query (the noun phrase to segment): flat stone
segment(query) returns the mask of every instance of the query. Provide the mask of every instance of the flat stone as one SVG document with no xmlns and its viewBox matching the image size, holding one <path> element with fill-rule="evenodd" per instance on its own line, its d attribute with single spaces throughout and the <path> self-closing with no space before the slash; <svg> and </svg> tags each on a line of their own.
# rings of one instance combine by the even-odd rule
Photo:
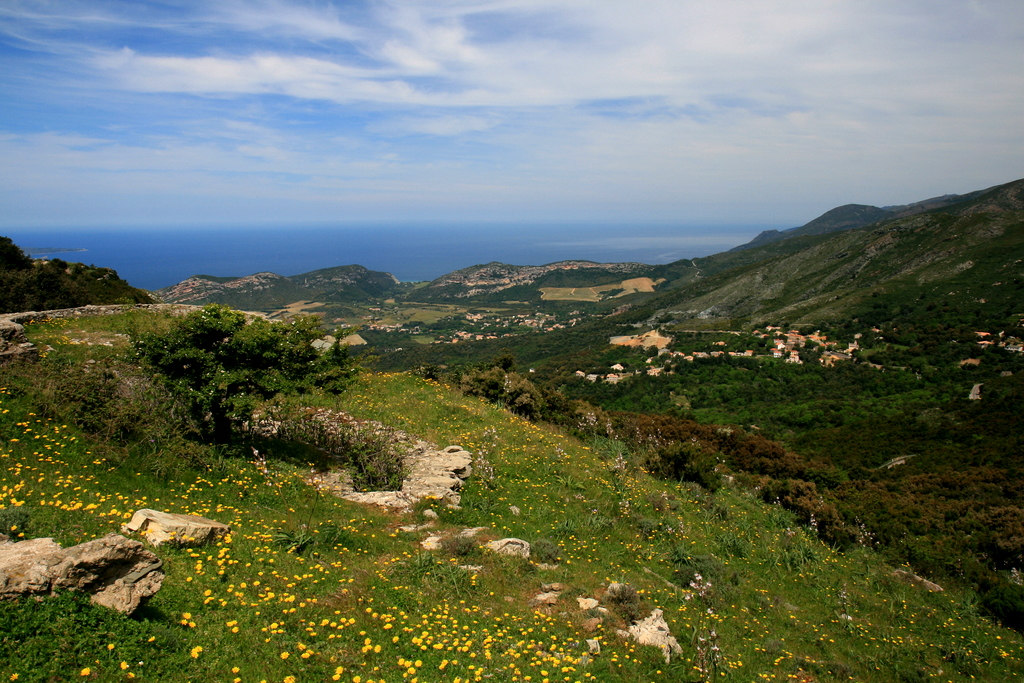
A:
<svg viewBox="0 0 1024 683">
<path fill-rule="evenodd" d="M 542 591 L 561 592 L 565 591 L 567 587 L 562 583 L 545 583 L 547 584 L 542 584 L 541 589 Z"/>
<path fill-rule="evenodd" d="M 473 538 L 482 532 L 489 530 L 489 527 L 475 527 L 471 528 L 466 528 L 460 531 L 458 534 L 459 537 L 468 538 Z"/>
<path fill-rule="evenodd" d="M 598 600 L 593 598 L 578 597 L 577 600 L 580 609 L 585 611 L 597 608 L 600 604 Z"/>
<path fill-rule="evenodd" d="M 524 540 L 513 538 L 507 538 L 489 542 L 484 546 L 499 554 L 520 557 L 529 559 L 530 553 L 530 544 Z"/>
<path fill-rule="evenodd" d="M 921 587 L 931 592 L 943 592 L 944 590 L 940 585 L 901 569 L 897 569 L 891 574 L 896 578 L 915 586 Z"/>
<path fill-rule="evenodd" d="M 544 592 L 536 595 L 531 599 L 531 605 L 553 605 L 557 604 L 559 597 L 559 592 Z"/>
<path fill-rule="evenodd" d="M 230 532 L 230 527 L 225 524 L 199 516 L 170 513 L 149 509 L 140 509 L 134 513 L 130 521 L 122 526 L 122 531 L 128 533 L 138 533 L 148 542 L 155 547 L 168 543 L 184 546 L 202 545 L 213 542 Z"/>
<path fill-rule="evenodd" d="M 435 550 L 440 549 L 442 540 L 442 536 L 432 535 L 434 536 L 429 536 L 421 542 L 421 547 L 426 550 Z"/>
<path fill-rule="evenodd" d="M 592 654 L 599 654 L 601 651 L 601 645 L 599 640 L 595 639 L 588 639 L 585 641 L 588 648 L 588 652 Z"/>
</svg>

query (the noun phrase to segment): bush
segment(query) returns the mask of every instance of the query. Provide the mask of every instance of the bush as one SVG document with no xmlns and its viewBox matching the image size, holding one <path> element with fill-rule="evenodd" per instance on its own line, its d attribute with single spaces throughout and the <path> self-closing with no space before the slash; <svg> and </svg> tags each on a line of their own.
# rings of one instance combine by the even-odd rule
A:
<svg viewBox="0 0 1024 683">
<path fill-rule="evenodd" d="M 693 441 L 681 443 L 677 441 L 655 449 L 646 457 L 645 467 L 654 475 L 665 479 L 695 483 L 712 492 L 718 490 L 722 484 L 722 478 L 715 468 L 717 464 L 715 457 Z"/>
<path fill-rule="evenodd" d="M 356 365 L 345 347 L 335 344 L 327 353 L 320 353 L 311 344 L 323 335 L 316 316 L 298 318 L 289 323 L 270 322 L 261 318 L 248 319 L 243 313 L 218 305 L 209 305 L 179 320 L 168 332 L 145 335 L 135 341 L 135 348 L 139 358 L 152 366 L 208 437 L 219 442 L 229 440 L 233 425 L 249 420 L 258 400 L 270 398 L 280 393 L 303 393 L 317 389 L 335 393 L 342 390 L 356 373 Z"/>
</svg>

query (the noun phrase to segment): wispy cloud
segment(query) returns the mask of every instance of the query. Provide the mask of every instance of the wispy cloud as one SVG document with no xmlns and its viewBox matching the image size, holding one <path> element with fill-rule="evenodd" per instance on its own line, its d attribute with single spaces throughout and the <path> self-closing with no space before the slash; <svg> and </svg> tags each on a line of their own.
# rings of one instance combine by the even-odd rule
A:
<svg viewBox="0 0 1024 683">
<path fill-rule="evenodd" d="M 144 221 L 154 195 L 196 197 L 196 204 L 246 217 L 288 215 L 313 220 L 332 215 L 379 217 L 495 215 L 530 218 L 688 218 L 797 224 L 840 202 L 896 203 L 994 184 L 1020 176 L 1024 147 L 1024 6 L 1016 2 L 820 0 L 722 0 L 715 2 L 651 0 L 639 6 L 600 0 L 421 0 L 361 2 L 234 0 L 212 3 L 11 0 L 0 7 L 0 98 L 0 154 L 20 166 L 0 171 L 0 195 L 12 209 L 1 221 L 74 220 L 73 206 L 99 205 L 94 193 L 107 194 L 111 220 Z M 62 193 L 67 210 L 41 200 L 50 189 Z"/>
</svg>

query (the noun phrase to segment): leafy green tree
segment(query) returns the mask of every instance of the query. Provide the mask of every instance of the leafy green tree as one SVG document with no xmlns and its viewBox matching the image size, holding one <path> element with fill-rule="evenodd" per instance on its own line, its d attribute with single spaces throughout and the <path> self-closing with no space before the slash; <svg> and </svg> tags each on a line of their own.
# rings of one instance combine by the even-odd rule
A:
<svg viewBox="0 0 1024 683">
<path fill-rule="evenodd" d="M 248 319 L 243 313 L 219 305 L 209 305 L 182 318 L 168 332 L 143 335 L 134 344 L 139 357 L 153 367 L 175 396 L 181 401 L 204 431 L 204 436 L 220 442 L 230 440 L 232 425 L 248 420 L 258 402 L 282 393 L 303 393 L 316 390 L 338 393 L 346 386 L 357 371 L 356 361 L 349 356 L 347 347 L 336 344 L 323 354 L 311 345 L 323 335 L 316 317 L 298 318 L 289 323 L 271 322 L 261 318 Z"/>
</svg>

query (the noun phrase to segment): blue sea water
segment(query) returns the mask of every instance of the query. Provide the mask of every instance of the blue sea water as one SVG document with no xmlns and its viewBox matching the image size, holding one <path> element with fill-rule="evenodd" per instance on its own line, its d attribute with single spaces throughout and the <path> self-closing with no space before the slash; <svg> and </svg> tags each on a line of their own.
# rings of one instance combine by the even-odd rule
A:
<svg viewBox="0 0 1024 683">
<path fill-rule="evenodd" d="M 337 265 L 360 264 L 372 270 L 387 271 L 404 281 L 430 280 L 457 269 L 495 261 L 521 265 L 539 265 L 567 259 L 581 259 L 602 262 L 632 261 L 655 264 L 713 254 L 745 242 L 764 229 L 788 227 L 771 225 L 739 226 L 621 225 L 485 225 L 360 225 L 259 228 L 220 228 L 56 229 L 10 229 L 1 231 L 26 251 L 39 248 L 79 248 L 87 250 L 53 255 L 61 259 L 114 268 L 120 276 L 135 286 L 150 290 L 172 285 L 192 275 L 241 276 L 263 271 L 294 275 Z"/>
</svg>

